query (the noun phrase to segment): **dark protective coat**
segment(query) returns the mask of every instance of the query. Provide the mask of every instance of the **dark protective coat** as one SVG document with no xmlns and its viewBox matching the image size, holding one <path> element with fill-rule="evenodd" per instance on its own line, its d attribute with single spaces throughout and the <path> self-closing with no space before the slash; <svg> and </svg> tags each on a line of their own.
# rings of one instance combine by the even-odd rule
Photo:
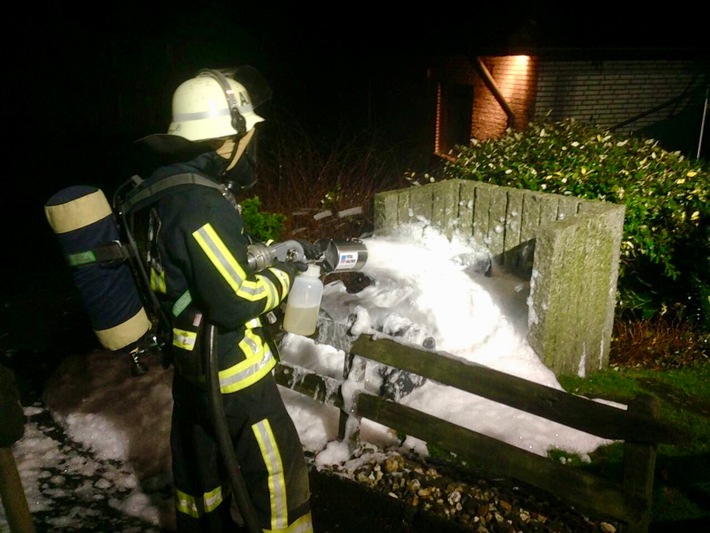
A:
<svg viewBox="0 0 710 533">
<path fill-rule="evenodd" d="M 238 206 L 226 190 L 191 184 L 170 187 L 150 209 L 146 255 L 152 286 L 172 322 L 171 356 L 175 366 L 173 389 L 174 404 L 171 439 L 174 482 L 176 489 L 178 531 L 220 531 L 233 529 L 230 511 L 228 476 L 218 452 L 203 372 L 204 328 L 206 321 L 216 325 L 220 388 L 234 450 L 262 528 L 269 531 L 312 532 L 307 468 L 297 431 L 284 405 L 272 373 L 277 358 L 276 349 L 262 326 L 263 315 L 278 306 L 289 292 L 296 270 L 284 263 L 254 274 L 248 266 L 247 248 L 249 241 Z M 207 177 L 218 175 L 223 162 L 213 151 L 190 161 L 158 168 L 146 183 L 153 184 L 176 174 L 194 173 Z"/>
</svg>

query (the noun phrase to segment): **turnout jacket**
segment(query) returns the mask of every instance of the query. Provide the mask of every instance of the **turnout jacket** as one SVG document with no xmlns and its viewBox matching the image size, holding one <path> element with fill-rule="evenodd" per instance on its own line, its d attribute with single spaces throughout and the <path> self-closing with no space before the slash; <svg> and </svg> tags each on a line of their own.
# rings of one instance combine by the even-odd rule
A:
<svg viewBox="0 0 710 533">
<path fill-rule="evenodd" d="M 171 355 L 177 371 L 189 379 L 204 382 L 201 334 L 206 320 L 217 326 L 217 347 L 221 393 L 231 393 L 244 389 L 269 373 L 276 364 L 276 347 L 268 341 L 267 333 L 262 326 L 262 315 L 278 306 L 287 295 L 294 279 L 295 269 L 288 264 L 278 264 L 256 273 L 248 265 L 247 247 L 250 241 L 244 230 L 244 224 L 238 205 L 228 189 L 189 183 L 169 187 L 150 208 L 146 257 L 150 272 L 151 286 L 158 296 L 165 311 L 172 321 L 172 345 Z M 191 161 L 159 168 L 145 184 L 152 187 L 177 174 L 195 174 L 211 180 L 219 186 L 220 181 L 214 178 L 223 162 L 213 151 L 199 156 Z"/>
</svg>

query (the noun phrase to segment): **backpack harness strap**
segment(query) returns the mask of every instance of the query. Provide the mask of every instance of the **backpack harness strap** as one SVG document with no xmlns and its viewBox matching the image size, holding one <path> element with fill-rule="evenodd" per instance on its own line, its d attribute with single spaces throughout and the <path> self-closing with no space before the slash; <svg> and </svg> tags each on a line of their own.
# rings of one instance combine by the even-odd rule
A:
<svg viewBox="0 0 710 533">
<path fill-rule="evenodd" d="M 113 241 L 110 243 L 93 249 L 67 255 L 66 260 L 71 267 L 77 267 L 97 263 L 105 263 L 113 261 L 124 261 L 132 256 L 131 249 L 119 241 Z"/>
<path fill-rule="evenodd" d="M 135 189 L 127 194 L 125 200 L 121 205 L 121 212 L 125 214 L 131 211 L 140 209 L 150 204 L 169 189 L 182 185 L 199 185 L 214 188 L 225 194 L 226 186 L 194 173 L 184 173 L 164 178 L 150 185 L 144 185 L 145 181 L 139 176 L 135 175 L 130 180 L 136 185 Z M 106 263 L 114 261 L 123 261 L 136 256 L 131 247 L 119 241 L 113 241 L 102 246 L 68 255 L 67 260 L 71 267 L 78 267 L 100 263 Z"/>
<path fill-rule="evenodd" d="M 183 173 L 161 179 L 151 185 L 143 186 L 144 181 L 138 182 L 138 186 L 132 192 L 128 193 L 126 198 L 121 207 L 121 209 L 125 214 L 135 209 L 139 209 L 154 200 L 154 197 L 175 186 L 192 184 L 205 186 L 217 189 L 224 194 L 226 186 L 215 182 L 198 174 L 190 173 Z M 140 179 L 137 175 L 132 178 L 135 182 Z"/>
</svg>

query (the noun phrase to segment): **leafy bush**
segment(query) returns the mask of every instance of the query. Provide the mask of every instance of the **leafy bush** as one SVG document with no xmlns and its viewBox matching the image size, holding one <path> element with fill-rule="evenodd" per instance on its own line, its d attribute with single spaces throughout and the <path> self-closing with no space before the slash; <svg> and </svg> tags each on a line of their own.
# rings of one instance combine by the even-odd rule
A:
<svg viewBox="0 0 710 533">
<path fill-rule="evenodd" d="M 524 131 L 509 131 L 501 137 L 482 142 L 474 141 L 468 146 L 458 146 L 452 158 L 443 166 L 443 177 L 475 180 L 498 185 L 625 204 L 626 209 L 621 251 L 619 284 L 621 309 L 639 312 L 646 317 L 664 314 L 669 311 L 701 320 L 706 328 L 710 323 L 710 209 L 710 174 L 704 162 L 688 160 L 678 152 L 668 152 L 652 139 L 619 136 L 598 127 L 568 119 L 557 123 L 533 123 Z"/>
<path fill-rule="evenodd" d="M 279 241 L 286 220 L 286 216 L 278 213 L 272 213 L 261 211 L 261 202 L 258 196 L 245 199 L 240 202 L 246 231 L 253 237 L 262 242 Z"/>
</svg>

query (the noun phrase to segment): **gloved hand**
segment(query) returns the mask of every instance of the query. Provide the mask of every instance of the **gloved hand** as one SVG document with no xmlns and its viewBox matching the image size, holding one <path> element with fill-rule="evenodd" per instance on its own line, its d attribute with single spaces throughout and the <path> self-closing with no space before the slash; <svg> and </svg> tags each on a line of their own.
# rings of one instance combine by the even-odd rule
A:
<svg viewBox="0 0 710 533">
<path fill-rule="evenodd" d="M 300 272 L 305 272 L 308 268 L 308 264 L 304 262 L 298 261 L 277 261 L 279 260 L 273 262 L 271 266 L 278 269 L 288 273 L 292 280 Z"/>
<path fill-rule="evenodd" d="M 323 251 L 319 245 L 303 240 L 296 240 L 302 246 L 304 253 L 306 259 L 311 260 L 315 260 L 319 259 L 322 255 Z"/>
</svg>

